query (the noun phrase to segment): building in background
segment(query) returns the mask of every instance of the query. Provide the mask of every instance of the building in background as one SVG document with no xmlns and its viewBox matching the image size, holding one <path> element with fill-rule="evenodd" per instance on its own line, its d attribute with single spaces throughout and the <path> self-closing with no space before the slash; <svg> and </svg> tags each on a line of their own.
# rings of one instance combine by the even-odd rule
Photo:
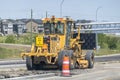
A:
<svg viewBox="0 0 120 80">
<path fill-rule="evenodd" d="M 9 34 L 13 34 L 13 28 L 14 20 L 10 19 L 6 19 L 2 20 L 2 25 L 1 23 L 2 29 L 2 33 L 5 35 Z"/>
<path fill-rule="evenodd" d="M 0 21 L 0 33 L 4 35 L 17 34 L 21 34 L 26 30 L 26 26 L 25 23 L 20 20 L 6 19 L 4 19 Z"/>
<path fill-rule="evenodd" d="M 17 34 L 21 34 L 25 32 L 26 28 L 26 27 L 25 23 L 20 20 L 16 20 L 13 25 L 13 32 Z"/>
<path fill-rule="evenodd" d="M 39 32 L 38 29 L 39 31 L 39 26 L 42 26 L 42 20 L 38 19 L 33 19 L 32 22 L 32 32 L 34 33 L 38 33 Z M 26 26 L 27 32 L 31 32 L 31 20 L 29 20 L 26 22 Z"/>
<path fill-rule="evenodd" d="M 22 34 L 27 32 L 31 32 L 31 20 L 29 19 L 19 19 L 15 20 L 11 19 L 1 19 L 0 22 L 0 34 L 6 35 L 15 34 Z M 33 19 L 32 22 L 32 32 L 34 33 L 38 33 L 42 31 L 43 31 L 43 29 L 42 20 L 40 19 Z"/>
</svg>

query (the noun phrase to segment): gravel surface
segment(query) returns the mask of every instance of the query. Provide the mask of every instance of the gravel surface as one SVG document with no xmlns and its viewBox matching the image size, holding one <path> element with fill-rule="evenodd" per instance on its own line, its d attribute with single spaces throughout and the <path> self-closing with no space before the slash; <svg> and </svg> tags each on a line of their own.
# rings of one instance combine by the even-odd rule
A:
<svg viewBox="0 0 120 80">
<path fill-rule="evenodd" d="M 60 76 L 61 75 L 61 71 L 57 69 L 53 70 L 54 69 L 40 70 L 35 70 L 29 71 L 25 68 L 23 68 L 19 67 L 18 69 L 14 68 L 10 68 L 9 70 L 4 69 L 6 70 L 1 70 L 0 73 L 0 79 L 6 79 L 18 77 L 22 77 L 35 75 L 39 75 L 53 73 L 56 75 L 54 76 Z M 120 65 L 120 62 L 110 62 L 112 63 L 108 62 L 103 62 L 105 63 L 102 62 L 98 62 L 100 63 L 95 63 L 95 67 L 92 69 L 75 69 L 70 71 L 70 72 L 72 76 L 80 74 L 83 74 L 95 72 L 98 70 L 105 70 L 109 65 L 107 64 L 116 63 L 116 64 L 119 63 Z M 103 66 L 104 65 L 106 66 Z"/>
</svg>

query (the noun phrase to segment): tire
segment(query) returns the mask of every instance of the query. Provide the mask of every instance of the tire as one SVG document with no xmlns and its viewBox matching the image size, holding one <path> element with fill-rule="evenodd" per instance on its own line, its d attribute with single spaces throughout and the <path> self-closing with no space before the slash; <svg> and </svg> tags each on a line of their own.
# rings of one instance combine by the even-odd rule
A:
<svg viewBox="0 0 120 80">
<path fill-rule="evenodd" d="M 92 51 L 88 51 L 85 56 L 85 59 L 88 60 L 88 68 L 93 68 L 94 66 L 94 53 Z"/>
<path fill-rule="evenodd" d="M 60 51 L 58 55 L 58 67 L 61 71 L 62 69 L 63 58 L 65 55 L 69 56 L 69 60 L 72 58 L 73 52 L 72 50 L 62 50 L 64 51 Z M 70 64 L 70 69 L 73 69 L 74 67 L 74 65 Z M 70 60 L 69 62 L 71 63 Z"/>
<path fill-rule="evenodd" d="M 62 62 L 63 60 L 62 59 L 65 54 L 65 51 L 60 51 L 58 55 L 58 64 L 57 64 L 59 69 L 62 70 Z"/>
<path fill-rule="evenodd" d="M 27 70 L 33 70 L 33 58 L 28 56 L 26 56 L 26 64 Z"/>
</svg>

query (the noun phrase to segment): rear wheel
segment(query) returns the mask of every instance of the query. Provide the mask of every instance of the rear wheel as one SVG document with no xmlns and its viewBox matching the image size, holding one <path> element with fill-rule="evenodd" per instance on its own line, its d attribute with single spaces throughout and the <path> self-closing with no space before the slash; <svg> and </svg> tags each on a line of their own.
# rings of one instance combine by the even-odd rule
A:
<svg viewBox="0 0 120 80">
<path fill-rule="evenodd" d="M 88 68 L 93 68 L 94 66 L 94 53 L 92 51 L 88 51 L 85 56 L 85 59 L 88 60 Z"/>
</svg>

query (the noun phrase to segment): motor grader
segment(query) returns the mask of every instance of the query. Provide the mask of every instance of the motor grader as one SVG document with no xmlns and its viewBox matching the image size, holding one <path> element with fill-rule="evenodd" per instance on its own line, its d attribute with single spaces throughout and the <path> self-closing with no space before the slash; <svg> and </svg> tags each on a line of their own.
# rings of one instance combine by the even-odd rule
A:
<svg viewBox="0 0 120 80">
<path fill-rule="evenodd" d="M 43 24 L 44 28 L 43 34 L 38 34 L 40 35 L 36 36 L 36 40 L 35 43 L 33 43 L 31 47 L 31 51 L 27 52 L 20 53 L 23 58 L 26 57 L 26 66 L 28 70 L 33 70 L 46 65 L 56 65 L 60 70 L 62 67 L 62 60 L 64 56 L 69 56 L 70 65 L 70 69 L 79 68 L 93 68 L 94 64 L 94 51 L 92 46 L 92 50 L 82 49 L 84 46 L 84 44 L 89 47 L 90 48 L 89 44 L 85 44 L 86 42 L 90 37 L 87 38 L 87 36 L 88 34 L 84 36 L 83 34 L 82 37 L 86 37 L 87 39 L 86 40 L 84 39 L 81 40 L 80 27 L 76 30 L 78 31 L 74 31 L 75 25 L 74 21 L 70 18 L 55 18 L 54 16 L 51 18 L 46 18 L 42 19 Z M 90 40 L 89 43 L 91 43 Z"/>
</svg>

